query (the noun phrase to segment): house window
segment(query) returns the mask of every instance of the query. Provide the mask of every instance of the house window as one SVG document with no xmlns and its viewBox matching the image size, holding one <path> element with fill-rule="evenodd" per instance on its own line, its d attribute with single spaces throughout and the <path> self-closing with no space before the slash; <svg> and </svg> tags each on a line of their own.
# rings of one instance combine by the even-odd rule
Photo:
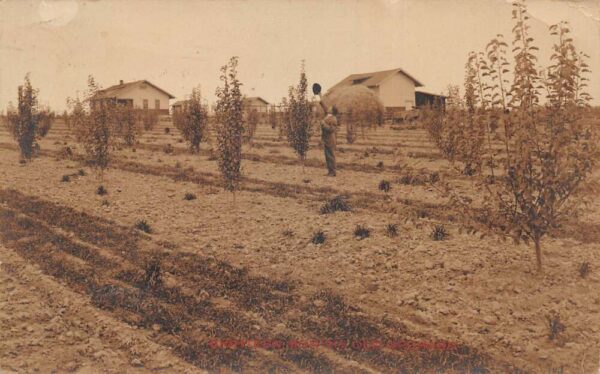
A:
<svg viewBox="0 0 600 374">
<path fill-rule="evenodd" d="M 161 100 L 157 99 L 155 101 L 155 109 L 158 110 L 160 109 L 160 101 Z"/>
<path fill-rule="evenodd" d="M 147 99 L 143 99 L 143 109 L 148 109 L 148 101 Z"/>
</svg>

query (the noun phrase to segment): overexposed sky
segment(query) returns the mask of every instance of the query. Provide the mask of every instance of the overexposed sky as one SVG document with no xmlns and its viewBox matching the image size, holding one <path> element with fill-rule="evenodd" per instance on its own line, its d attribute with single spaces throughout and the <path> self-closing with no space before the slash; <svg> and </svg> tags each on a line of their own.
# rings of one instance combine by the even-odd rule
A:
<svg viewBox="0 0 600 374">
<path fill-rule="evenodd" d="M 17 86 L 21 84 L 26 73 L 30 72 L 33 85 L 40 90 L 39 101 L 57 110 L 64 110 L 66 98 L 84 90 L 87 74 L 92 74 L 103 87 L 130 80 L 147 79 L 180 99 L 198 85 L 211 103 L 219 81 L 219 68 L 233 55 L 239 56 L 239 76 L 243 84 L 243 93 L 249 96 L 260 96 L 273 103 L 287 95 L 287 88 L 298 81 L 301 60 L 305 60 L 309 82 L 320 82 L 325 90 L 349 74 L 401 67 L 426 85 L 425 90 L 439 94 L 449 83 L 462 84 L 467 53 L 484 49 L 488 41 L 500 32 L 508 43 L 512 40 L 511 4 L 506 0 L 223 0 L 146 0 L 54 1 L 0 0 L 0 110 L 5 109 L 9 101 L 16 101 Z M 600 0 L 565 1 L 555 0 L 529 0 L 532 33 L 540 49 L 540 64 L 547 65 L 553 40 L 547 31 L 549 25 L 565 19 L 571 23 L 576 46 L 591 56 L 590 63 L 593 72 L 590 90 L 596 105 L 600 104 Z"/>
</svg>

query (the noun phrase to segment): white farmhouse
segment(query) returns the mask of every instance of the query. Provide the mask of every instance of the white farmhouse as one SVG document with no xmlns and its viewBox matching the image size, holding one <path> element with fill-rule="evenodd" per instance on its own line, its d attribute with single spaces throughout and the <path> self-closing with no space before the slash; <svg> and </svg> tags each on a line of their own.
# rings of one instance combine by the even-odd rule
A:
<svg viewBox="0 0 600 374">
<path fill-rule="evenodd" d="M 94 102 L 112 100 L 119 104 L 130 106 L 137 109 L 147 109 L 156 111 L 160 114 L 169 114 L 169 100 L 174 98 L 174 96 L 150 82 L 146 80 L 141 80 L 125 83 L 121 80 L 119 84 L 98 91 L 97 95 L 91 100 Z"/>
<path fill-rule="evenodd" d="M 249 110 L 255 110 L 260 113 L 266 113 L 268 112 L 269 104 L 267 101 L 260 97 L 244 97 L 242 106 L 243 105 L 244 109 Z"/>
<path fill-rule="evenodd" d="M 400 111 L 413 109 L 415 106 L 415 87 L 419 87 L 423 86 L 420 82 L 400 68 L 389 70 L 369 73 L 355 74 L 350 75 L 332 87 L 330 91 L 342 87 L 354 85 L 364 85 L 373 91 L 379 98 L 386 109 L 387 115 L 392 115 Z"/>
</svg>

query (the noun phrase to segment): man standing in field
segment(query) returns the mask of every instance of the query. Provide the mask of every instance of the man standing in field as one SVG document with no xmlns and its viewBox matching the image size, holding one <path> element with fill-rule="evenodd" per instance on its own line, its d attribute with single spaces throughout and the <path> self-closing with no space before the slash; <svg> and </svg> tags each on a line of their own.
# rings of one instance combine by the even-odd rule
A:
<svg viewBox="0 0 600 374">
<path fill-rule="evenodd" d="M 312 89 L 314 94 L 319 97 L 319 104 L 325 113 L 325 117 L 321 122 L 322 141 L 324 148 L 325 157 L 328 170 L 328 176 L 336 176 L 336 162 L 335 158 L 336 142 L 336 135 L 338 123 L 336 116 L 337 115 L 337 111 L 335 107 L 330 107 L 328 110 L 321 97 L 321 87 L 318 83 L 314 83 Z"/>
<path fill-rule="evenodd" d="M 336 111 L 334 107 L 333 107 L 328 110 L 326 117 L 321 121 L 322 140 L 324 147 L 324 152 L 327 166 L 328 170 L 328 176 L 336 176 L 336 161 L 335 157 L 336 143 L 336 135 L 338 123 L 336 116 L 335 118 Z"/>
</svg>

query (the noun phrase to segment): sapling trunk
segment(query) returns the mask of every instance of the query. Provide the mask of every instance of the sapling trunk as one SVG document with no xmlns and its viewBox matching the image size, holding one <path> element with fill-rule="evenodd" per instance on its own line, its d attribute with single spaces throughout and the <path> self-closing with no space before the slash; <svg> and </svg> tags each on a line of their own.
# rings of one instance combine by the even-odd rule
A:
<svg viewBox="0 0 600 374">
<path fill-rule="evenodd" d="M 535 250 L 536 256 L 536 260 L 537 270 L 539 274 L 542 270 L 542 260 L 541 241 L 541 237 L 537 236 L 534 239 Z"/>
</svg>

